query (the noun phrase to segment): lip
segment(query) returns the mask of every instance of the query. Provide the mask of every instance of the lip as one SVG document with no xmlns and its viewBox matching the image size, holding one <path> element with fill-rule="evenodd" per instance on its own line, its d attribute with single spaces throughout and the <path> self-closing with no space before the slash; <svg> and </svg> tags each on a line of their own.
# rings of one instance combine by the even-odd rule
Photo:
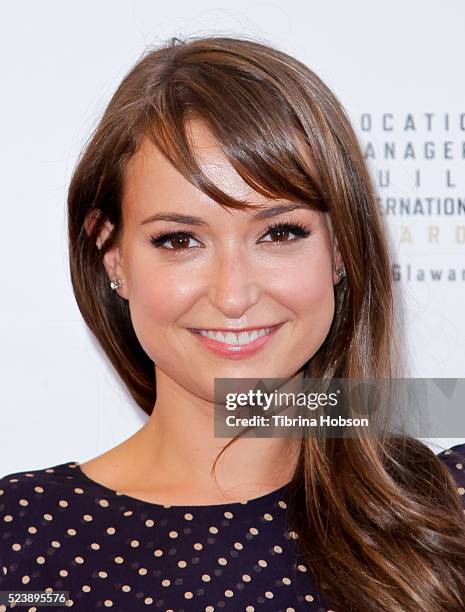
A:
<svg viewBox="0 0 465 612">
<path fill-rule="evenodd" d="M 271 332 L 260 337 L 250 343 L 245 345 L 233 344 L 226 344 L 202 335 L 198 332 L 192 329 L 188 329 L 197 339 L 203 345 L 208 349 L 218 355 L 229 358 L 238 359 L 251 356 L 258 352 L 262 348 L 271 340 L 284 323 L 284 322 L 274 326 Z"/>
<path fill-rule="evenodd" d="M 191 328 L 191 331 L 210 331 L 223 332 L 225 333 L 230 332 L 234 333 L 249 332 L 256 330 L 258 331 L 262 329 L 273 328 L 280 324 L 276 324 L 274 325 L 269 325 L 253 326 L 238 328 Z"/>
</svg>

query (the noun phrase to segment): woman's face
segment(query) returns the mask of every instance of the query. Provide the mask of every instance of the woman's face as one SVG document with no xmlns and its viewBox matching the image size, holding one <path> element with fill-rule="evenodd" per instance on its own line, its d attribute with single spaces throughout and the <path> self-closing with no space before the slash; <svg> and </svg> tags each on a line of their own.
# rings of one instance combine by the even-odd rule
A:
<svg viewBox="0 0 465 612">
<path fill-rule="evenodd" d="M 336 252 L 334 260 L 329 216 L 301 207 L 271 217 L 253 218 L 258 210 L 236 210 L 223 208 L 189 182 L 161 155 L 156 147 L 147 139 L 142 147 L 128 162 L 123 207 L 123 234 L 119 246 L 105 255 L 105 265 L 110 279 L 119 278 L 125 281 L 117 293 L 128 301 L 134 330 L 143 348 L 163 374 L 200 397 L 212 399 L 213 378 L 288 378 L 295 374 L 309 358 L 315 354 L 327 335 L 334 315 L 334 284 L 339 281 L 334 269 L 341 263 Z M 293 204 L 286 200 L 271 201 L 251 189 L 235 171 L 203 123 L 196 121 L 189 124 L 191 140 L 200 166 L 216 185 L 228 194 L 267 208 Z M 234 337 L 233 346 L 214 339 L 209 340 L 191 330 L 207 330 L 253 328 L 268 328 L 281 324 L 279 328 L 249 344 L 250 338 L 243 335 L 240 347 Z M 192 223 L 161 219 L 149 221 L 149 217 L 174 214 L 195 217 Z M 270 223 L 296 224 L 303 227 L 303 235 L 298 229 L 268 230 Z M 193 236 L 179 235 L 162 240 L 160 234 L 188 232 Z M 112 227 L 107 224 L 104 234 Z"/>
</svg>

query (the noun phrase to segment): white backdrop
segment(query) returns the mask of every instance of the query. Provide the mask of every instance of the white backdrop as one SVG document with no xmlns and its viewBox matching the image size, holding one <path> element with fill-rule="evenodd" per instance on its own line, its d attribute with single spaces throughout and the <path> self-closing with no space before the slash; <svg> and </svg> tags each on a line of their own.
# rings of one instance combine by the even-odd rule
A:
<svg viewBox="0 0 465 612">
<path fill-rule="evenodd" d="M 121 79 L 147 46 L 160 43 L 172 36 L 215 34 L 254 36 L 291 53 L 314 69 L 340 98 L 349 113 L 360 136 L 379 186 L 380 203 L 386 210 L 396 247 L 401 279 L 396 285 L 407 301 L 405 344 L 409 351 L 412 377 L 465 377 L 464 275 L 465 261 L 465 161 L 465 84 L 462 76 L 464 3 L 460 0 L 445 3 L 393 0 L 380 4 L 359 1 L 211 2 L 206 0 L 161 2 L 146 0 L 79 0 L 18 0 L 0 3 L 1 96 L 0 101 L 2 222 L 0 228 L 1 281 L 0 356 L 1 387 L 0 470 L 2 474 L 75 460 L 82 462 L 114 446 L 138 429 L 146 418 L 129 397 L 83 323 L 75 302 L 69 279 L 66 244 L 66 189 L 77 155 Z M 446 447 L 464 439 L 436 440 Z M 451 281 L 449 269 L 455 269 L 456 279 Z M 417 280 L 421 268 L 426 280 Z"/>
</svg>

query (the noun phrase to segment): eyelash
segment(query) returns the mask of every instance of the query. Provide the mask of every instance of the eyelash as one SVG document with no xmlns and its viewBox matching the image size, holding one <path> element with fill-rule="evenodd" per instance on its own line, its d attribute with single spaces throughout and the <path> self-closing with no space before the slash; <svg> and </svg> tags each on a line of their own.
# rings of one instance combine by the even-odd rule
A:
<svg viewBox="0 0 465 612">
<path fill-rule="evenodd" d="M 172 232 L 153 234 L 150 237 L 150 241 L 153 246 L 157 248 L 161 247 L 178 254 L 188 252 L 192 247 L 177 249 L 164 247 L 164 243 L 174 238 L 192 238 L 196 240 L 195 236 L 192 232 L 186 231 L 180 231 L 176 232 Z M 297 236 L 297 240 L 301 238 L 305 238 L 309 236 L 311 232 L 304 225 L 299 222 L 295 223 L 284 223 L 278 222 L 272 224 L 268 227 L 264 236 L 265 236 L 272 231 L 280 230 L 289 231 Z M 282 241 L 285 243 L 294 242 L 296 239 Z M 282 243 L 280 242 L 265 241 L 274 244 L 279 245 Z"/>
</svg>

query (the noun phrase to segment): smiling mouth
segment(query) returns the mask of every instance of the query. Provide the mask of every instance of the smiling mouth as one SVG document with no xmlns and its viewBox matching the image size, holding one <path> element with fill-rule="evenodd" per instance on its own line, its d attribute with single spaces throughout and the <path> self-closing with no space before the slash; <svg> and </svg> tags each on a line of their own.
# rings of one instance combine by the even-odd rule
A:
<svg viewBox="0 0 465 612">
<path fill-rule="evenodd" d="M 273 326 L 253 329 L 254 330 L 240 332 L 208 330 L 204 329 L 191 329 L 192 332 L 211 339 L 226 345 L 238 345 L 243 346 L 252 343 L 261 337 L 269 334 L 283 324 L 281 323 Z"/>
</svg>

